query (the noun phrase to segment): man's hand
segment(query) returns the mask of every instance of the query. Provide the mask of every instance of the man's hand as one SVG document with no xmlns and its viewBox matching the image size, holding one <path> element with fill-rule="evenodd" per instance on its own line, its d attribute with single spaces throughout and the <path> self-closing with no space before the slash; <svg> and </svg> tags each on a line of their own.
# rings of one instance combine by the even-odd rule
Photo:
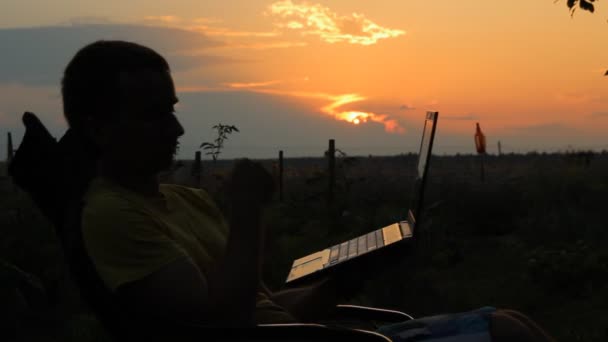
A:
<svg viewBox="0 0 608 342">
<path fill-rule="evenodd" d="M 262 263 L 261 253 L 263 249 L 264 232 L 262 218 L 263 205 L 268 203 L 272 197 L 274 189 L 274 183 L 272 177 L 260 164 L 246 159 L 237 162 L 227 185 L 227 197 L 230 203 L 230 231 L 224 257 L 218 266 L 218 272 L 209 277 L 210 289 L 210 295 L 224 296 L 219 303 L 228 308 L 224 311 L 240 317 L 240 321 L 253 323 L 255 318 L 256 296 L 260 279 Z"/>
<path fill-rule="evenodd" d="M 229 198 L 232 203 L 250 202 L 249 205 L 260 204 L 266 204 L 270 202 L 275 190 L 274 181 L 270 173 L 259 164 L 248 159 L 244 159 L 237 162 L 233 170 L 228 186 L 228 192 Z"/>
<path fill-rule="evenodd" d="M 305 322 L 317 322 L 325 320 L 331 317 L 337 305 L 344 303 L 360 292 L 364 284 L 364 280 L 357 274 L 349 274 L 341 272 L 336 272 L 330 275 L 304 286 L 284 290 L 277 292 L 271 293 L 271 299 L 276 303 L 283 307 L 299 319 Z"/>
<path fill-rule="evenodd" d="M 287 289 L 272 293 L 270 295 L 271 300 L 284 308 L 302 322 L 318 322 L 323 320 L 329 316 L 338 303 L 338 291 L 337 284 L 330 278 L 324 278 L 306 286 Z"/>
</svg>

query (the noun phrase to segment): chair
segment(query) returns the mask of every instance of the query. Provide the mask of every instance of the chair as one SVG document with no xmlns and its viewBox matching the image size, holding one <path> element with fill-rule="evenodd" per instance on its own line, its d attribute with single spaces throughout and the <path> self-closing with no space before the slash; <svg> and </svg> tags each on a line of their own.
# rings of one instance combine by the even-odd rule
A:
<svg viewBox="0 0 608 342">
<path fill-rule="evenodd" d="M 156 322 L 150 318 L 129 314 L 114 295 L 105 287 L 84 247 L 81 229 L 81 215 L 84 204 L 83 199 L 71 195 L 80 192 L 86 184 L 81 176 L 94 172 L 94 160 L 81 160 L 62 149 L 62 143 L 72 138 L 75 133 L 68 130 L 59 142 L 55 141 L 34 114 L 25 112 L 23 120 L 27 130 L 10 166 L 9 171 L 18 186 L 30 194 L 35 203 L 54 225 L 65 254 L 69 268 L 84 300 L 111 334 L 119 341 L 136 340 L 170 340 L 199 341 L 204 336 L 220 336 L 215 340 L 239 341 L 327 341 L 345 338 L 351 341 L 391 341 L 387 337 L 374 332 L 343 327 L 338 325 L 310 324 L 277 324 L 259 325 L 255 327 L 234 329 L 190 324 L 173 324 L 169 325 L 165 322 Z M 332 321 L 359 319 L 360 320 L 375 320 L 390 323 L 412 319 L 409 315 L 396 311 L 349 305 L 337 305 Z M 75 167 L 76 174 L 67 176 L 55 170 L 49 172 L 45 171 L 45 178 L 39 177 L 40 164 L 57 161 L 70 163 L 78 160 L 79 167 Z M 52 181 L 57 180 L 66 180 L 57 183 Z"/>
</svg>

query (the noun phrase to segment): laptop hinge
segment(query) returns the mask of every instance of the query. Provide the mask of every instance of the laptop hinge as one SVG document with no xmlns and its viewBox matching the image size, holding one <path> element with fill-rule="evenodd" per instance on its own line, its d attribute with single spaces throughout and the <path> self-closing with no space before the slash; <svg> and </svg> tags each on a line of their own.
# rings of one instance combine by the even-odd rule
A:
<svg viewBox="0 0 608 342">
<path fill-rule="evenodd" d="M 413 235 L 413 233 L 412 228 L 408 221 L 400 221 L 399 224 L 400 229 L 402 237 L 402 238 L 406 238 L 414 236 Z"/>
</svg>

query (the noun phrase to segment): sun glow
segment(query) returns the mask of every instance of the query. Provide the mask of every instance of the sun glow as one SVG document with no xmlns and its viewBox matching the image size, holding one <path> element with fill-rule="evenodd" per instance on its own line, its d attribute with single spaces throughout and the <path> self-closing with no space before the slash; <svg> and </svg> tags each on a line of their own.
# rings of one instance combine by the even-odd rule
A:
<svg viewBox="0 0 608 342">
<path fill-rule="evenodd" d="M 337 114 L 338 118 L 346 121 L 351 122 L 357 125 L 361 123 L 363 123 L 367 122 L 368 117 L 370 117 L 370 113 L 368 113 L 357 111 L 348 111 L 350 112 L 345 112 Z"/>
<path fill-rule="evenodd" d="M 340 111 L 338 107 L 351 103 L 367 99 L 357 94 L 346 94 L 332 97 L 333 103 L 326 106 L 321 109 L 325 113 L 333 116 L 337 119 L 346 121 L 357 125 L 371 121 L 383 124 L 386 131 L 392 133 L 404 133 L 405 129 L 399 124 L 397 120 L 389 118 L 389 116 L 385 114 L 379 114 L 371 112 L 355 111 Z"/>
<path fill-rule="evenodd" d="M 268 89 L 263 86 L 283 81 L 268 81 L 266 82 L 250 82 L 228 83 L 227 85 L 232 88 L 243 89 L 254 92 L 270 94 L 285 95 L 299 97 L 324 99 L 330 101 L 330 103 L 320 108 L 321 112 L 331 116 L 338 120 L 346 121 L 355 125 L 363 124 L 370 121 L 382 124 L 386 132 L 391 133 L 401 134 L 405 133 L 405 129 L 400 124 L 397 119 L 393 118 L 388 114 L 380 114 L 372 112 L 345 110 L 341 110 L 340 107 L 353 103 L 366 100 L 367 98 L 355 93 L 351 94 L 335 95 L 319 92 L 286 91 L 275 89 Z"/>
</svg>

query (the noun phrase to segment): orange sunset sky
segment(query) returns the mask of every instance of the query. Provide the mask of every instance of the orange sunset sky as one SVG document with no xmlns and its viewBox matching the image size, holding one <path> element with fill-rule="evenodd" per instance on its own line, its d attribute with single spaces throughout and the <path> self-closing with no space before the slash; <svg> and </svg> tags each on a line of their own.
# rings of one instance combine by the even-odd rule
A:
<svg viewBox="0 0 608 342">
<path fill-rule="evenodd" d="M 0 70 L 0 158 L 5 158 L 5 133 L 10 130 L 17 145 L 24 132 L 19 118 L 24 110 L 35 111 L 58 139 L 67 128 L 62 116 L 59 86 L 62 70 L 79 47 L 98 39 L 123 39 L 139 42 L 160 52 L 171 64 L 180 102 L 177 113 L 187 132 L 181 140 L 180 158 L 191 158 L 201 142 L 213 140 L 212 125 L 219 122 L 237 125 L 242 131 L 230 137 L 223 157 L 274 157 L 280 148 L 289 156 L 321 156 L 329 138 L 335 138 L 337 146 L 349 154 L 393 154 L 415 151 L 420 138 L 424 112 L 431 109 L 441 112 L 435 148 L 436 153 L 472 153 L 475 122 L 479 122 L 488 139 L 490 153 L 496 153 L 496 141 L 501 140 L 505 152 L 550 151 L 581 148 L 608 149 L 608 77 L 603 76 L 608 67 L 608 3 L 597 2 L 595 14 L 578 11 L 572 17 L 564 1 L 448 0 L 423 1 L 391 0 L 264 1 L 260 0 L 184 1 L 137 0 L 133 1 L 3 1 L 0 7 L 0 44 L 3 48 Z"/>
</svg>

